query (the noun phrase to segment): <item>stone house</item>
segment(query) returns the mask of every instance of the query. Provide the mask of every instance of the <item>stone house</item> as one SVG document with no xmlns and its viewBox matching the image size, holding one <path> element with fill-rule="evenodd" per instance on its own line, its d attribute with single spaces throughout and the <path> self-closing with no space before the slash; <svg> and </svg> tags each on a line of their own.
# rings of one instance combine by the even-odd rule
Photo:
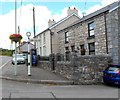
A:
<svg viewBox="0 0 120 100">
<path fill-rule="evenodd" d="M 34 37 L 37 41 L 38 40 L 37 42 L 36 40 L 36 44 L 37 54 L 43 56 L 48 56 L 52 53 L 56 53 L 54 54 L 58 53 L 59 48 L 58 45 L 59 47 L 58 43 L 59 44 L 58 40 L 58 36 L 57 32 L 61 30 L 62 29 L 66 28 L 67 27 L 71 24 L 75 22 L 80 20 L 80 17 L 78 15 L 78 10 L 76 8 L 72 9 L 69 7 L 67 11 L 67 16 L 59 21 L 57 22 L 55 22 L 54 18 L 53 20 L 49 20 L 48 23 L 48 28 L 40 33 Z"/>
<path fill-rule="evenodd" d="M 61 30 L 56 33 L 58 33 L 59 41 L 59 53 L 67 55 L 68 54 L 75 51 L 81 54 L 82 55 L 109 55 L 112 57 L 114 65 L 115 64 L 120 64 L 120 29 L 119 31 L 120 23 L 120 6 L 119 2 L 115 2 L 97 11 L 85 16 L 78 21 Z"/>
</svg>

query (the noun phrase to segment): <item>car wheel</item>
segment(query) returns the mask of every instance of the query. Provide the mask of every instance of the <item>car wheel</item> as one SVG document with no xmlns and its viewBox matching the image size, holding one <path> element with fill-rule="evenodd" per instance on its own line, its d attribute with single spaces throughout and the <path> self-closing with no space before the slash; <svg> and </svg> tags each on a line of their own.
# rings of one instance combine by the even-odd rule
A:
<svg viewBox="0 0 120 100">
<path fill-rule="evenodd" d="M 104 84 L 108 86 L 110 85 L 110 83 L 105 81 L 104 80 Z"/>
<path fill-rule="evenodd" d="M 12 64 L 14 65 L 13 61 Z"/>
</svg>

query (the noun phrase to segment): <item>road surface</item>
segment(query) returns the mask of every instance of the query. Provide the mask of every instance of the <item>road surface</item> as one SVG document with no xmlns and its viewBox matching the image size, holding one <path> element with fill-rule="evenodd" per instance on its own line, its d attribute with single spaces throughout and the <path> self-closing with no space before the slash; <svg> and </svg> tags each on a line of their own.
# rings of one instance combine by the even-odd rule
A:
<svg viewBox="0 0 120 100">
<path fill-rule="evenodd" d="M 6 65 L 4 64 L 7 64 L 11 59 L 11 57 L 5 56 L 0 56 L 0 69 Z"/>
<path fill-rule="evenodd" d="M 62 86 L 57 85 L 51 86 L 53 85 L 49 86 L 51 85 L 36 84 L 26 83 L 13 81 L 3 80 L 2 83 L 2 91 L 3 97 L 12 98 L 118 98 L 118 88 L 114 87 L 107 86 L 103 85 L 60 85 Z"/>
</svg>

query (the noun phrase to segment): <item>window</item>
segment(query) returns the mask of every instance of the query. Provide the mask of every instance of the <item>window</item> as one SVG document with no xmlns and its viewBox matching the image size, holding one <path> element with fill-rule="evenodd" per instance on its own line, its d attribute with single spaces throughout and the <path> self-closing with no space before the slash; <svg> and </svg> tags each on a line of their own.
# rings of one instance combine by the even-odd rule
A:
<svg viewBox="0 0 120 100">
<path fill-rule="evenodd" d="M 89 55 L 95 55 L 95 43 L 90 43 L 88 44 L 89 46 Z"/>
<path fill-rule="evenodd" d="M 69 47 L 65 47 L 65 50 L 68 51 L 69 51 Z"/>
<path fill-rule="evenodd" d="M 43 42 L 45 45 L 46 41 L 46 37 L 44 32 L 43 37 Z"/>
<path fill-rule="evenodd" d="M 46 56 L 46 48 L 47 47 L 43 46 L 43 56 Z"/>
<path fill-rule="evenodd" d="M 68 50 L 66 53 L 65 51 L 66 61 L 70 61 L 70 54 L 69 56 L 70 52 Z"/>
<path fill-rule="evenodd" d="M 69 31 L 65 32 L 65 43 L 68 43 L 69 41 L 69 37 L 68 39 L 69 35 L 68 32 Z"/>
<path fill-rule="evenodd" d="M 71 51 L 74 52 L 75 48 L 74 44 L 72 47 L 71 45 Z"/>
<path fill-rule="evenodd" d="M 42 44 L 42 36 L 40 34 L 40 47 Z"/>
<path fill-rule="evenodd" d="M 40 55 L 42 55 L 42 47 L 40 47 Z"/>
<path fill-rule="evenodd" d="M 38 48 L 38 42 L 36 42 L 36 48 Z"/>
<path fill-rule="evenodd" d="M 84 47 L 84 43 L 83 45 L 80 45 L 81 50 L 80 48 L 81 52 L 81 55 L 85 55 L 85 51 L 86 52 Z"/>
<path fill-rule="evenodd" d="M 70 59 L 69 55 L 70 51 L 69 53 L 69 47 L 65 47 L 65 49 L 66 53 L 65 51 L 66 61 L 69 61 Z"/>
<path fill-rule="evenodd" d="M 94 22 L 92 22 L 88 24 L 88 33 L 89 37 L 94 37 Z"/>
</svg>

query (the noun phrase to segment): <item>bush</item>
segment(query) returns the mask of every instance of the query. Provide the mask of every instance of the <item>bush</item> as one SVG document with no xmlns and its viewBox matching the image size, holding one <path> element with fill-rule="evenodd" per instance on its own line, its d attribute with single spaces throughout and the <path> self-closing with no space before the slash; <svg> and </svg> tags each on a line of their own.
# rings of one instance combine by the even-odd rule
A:
<svg viewBox="0 0 120 100">
<path fill-rule="evenodd" d="M 0 55 L 8 56 L 12 56 L 13 52 L 13 50 L 3 49 L 1 47 L 0 51 Z"/>
</svg>

